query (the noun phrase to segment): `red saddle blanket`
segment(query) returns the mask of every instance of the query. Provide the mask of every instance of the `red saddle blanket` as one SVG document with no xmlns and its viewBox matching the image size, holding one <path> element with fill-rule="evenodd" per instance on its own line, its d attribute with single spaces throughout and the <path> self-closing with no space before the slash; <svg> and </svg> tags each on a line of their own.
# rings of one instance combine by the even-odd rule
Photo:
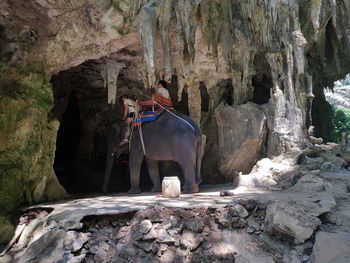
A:
<svg viewBox="0 0 350 263">
<path fill-rule="evenodd" d="M 139 113 L 137 118 L 133 121 L 132 125 L 136 126 L 146 122 L 150 122 L 155 120 L 160 116 L 163 111 L 164 108 L 172 108 L 172 101 L 160 95 L 156 94 L 154 95 L 153 95 L 151 100 L 143 101 L 139 101 L 138 103 L 141 108 L 142 108 Z"/>
<path fill-rule="evenodd" d="M 138 102 L 138 103 L 142 108 L 142 110 L 150 106 L 154 106 L 158 105 L 165 107 L 171 107 L 173 106 L 172 101 L 158 94 L 154 94 L 151 100 L 141 101 Z"/>
</svg>

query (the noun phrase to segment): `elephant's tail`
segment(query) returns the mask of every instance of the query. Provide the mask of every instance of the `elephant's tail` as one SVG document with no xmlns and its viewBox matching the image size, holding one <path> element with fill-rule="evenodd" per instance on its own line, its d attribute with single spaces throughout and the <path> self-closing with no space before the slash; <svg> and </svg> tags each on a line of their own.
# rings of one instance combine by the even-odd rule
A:
<svg viewBox="0 0 350 263">
<path fill-rule="evenodd" d="M 202 180 L 201 175 L 201 171 L 202 153 L 202 137 L 200 133 L 197 137 L 197 141 L 196 158 L 196 172 L 195 170 L 196 176 L 196 183 L 199 184 L 200 184 Z"/>
</svg>

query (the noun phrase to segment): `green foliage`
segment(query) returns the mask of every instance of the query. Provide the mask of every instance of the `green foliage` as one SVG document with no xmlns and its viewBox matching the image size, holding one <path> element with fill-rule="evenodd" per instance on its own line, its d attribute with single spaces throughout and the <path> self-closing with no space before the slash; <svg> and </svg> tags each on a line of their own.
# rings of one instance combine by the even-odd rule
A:
<svg viewBox="0 0 350 263">
<path fill-rule="evenodd" d="M 350 110 L 349 110 L 339 107 L 334 110 L 334 115 L 333 119 L 334 127 L 334 138 L 336 142 L 340 142 L 341 138 L 341 134 L 344 132 L 346 132 L 349 137 L 350 135 Z"/>
</svg>

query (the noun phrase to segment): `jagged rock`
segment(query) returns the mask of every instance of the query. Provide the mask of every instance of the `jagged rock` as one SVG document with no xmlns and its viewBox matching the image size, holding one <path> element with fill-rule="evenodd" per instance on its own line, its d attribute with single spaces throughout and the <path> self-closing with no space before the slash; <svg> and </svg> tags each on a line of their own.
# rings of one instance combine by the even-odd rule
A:
<svg viewBox="0 0 350 263">
<path fill-rule="evenodd" d="M 66 263 L 82 263 L 84 260 L 86 256 L 86 254 L 80 254 L 82 255 L 75 256 L 70 258 L 68 262 Z"/>
<path fill-rule="evenodd" d="M 314 245 L 313 242 L 311 242 L 309 241 L 294 247 L 300 257 L 302 257 L 304 255 L 310 255 L 312 253 L 313 245 Z"/>
<path fill-rule="evenodd" d="M 201 244 L 203 240 L 202 236 L 192 233 L 193 232 L 184 231 L 181 237 L 180 242 L 181 246 L 191 251 L 195 250 Z"/>
<path fill-rule="evenodd" d="M 146 252 L 148 253 L 152 251 L 153 246 L 153 242 L 136 242 L 135 244 L 136 246 L 141 248 L 142 249 Z"/>
<path fill-rule="evenodd" d="M 186 229 L 187 229 L 194 232 L 199 233 L 203 231 L 204 225 L 203 221 L 199 218 L 194 217 L 196 218 L 191 218 L 186 221 L 185 224 Z"/>
<path fill-rule="evenodd" d="M 218 221 L 223 227 L 227 227 L 231 226 L 231 222 L 232 221 L 228 220 L 228 212 L 226 209 L 225 211 L 221 211 L 216 214 L 216 217 Z"/>
<path fill-rule="evenodd" d="M 286 253 L 283 257 L 283 261 L 285 262 L 294 263 L 301 263 L 301 262 L 297 255 L 295 254 L 297 254 L 295 250 L 293 250 L 289 252 L 289 255 L 286 255 Z"/>
<path fill-rule="evenodd" d="M 137 241 L 142 239 L 143 237 L 143 233 L 137 230 L 133 232 L 132 237 L 133 239 Z"/>
<path fill-rule="evenodd" d="M 343 232 L 338 230 L 332 233 L 320 231 L 316 233 L 315 241 L 312 253 L 310 259 L 310 263 L 341 263 L 350 262 L 350 250 L 349 252 L 350 234 L 347 232 Z"/>
<path fill-rule="evenodd" d="M 159 249 L 157 255 L 159 257 L 161 257 L 167 249 L 169 247 L 165 244 L 160 244 Z"/>
<path fill-rule="evenodd" d="M 172 225 L 172 227 L 177 227 L 178 223 L 179 223 L 176 217 L 175 217 L 171 215 L 169 218 L 169 220 Z"/>
<path fill-rule="evenodd" d="M 309 139 L 312 144 L 322 144 L 323 143 L 323 139 L 321 138 L 317 138 L 313 136 L 310 136 Z"/>
<path fill-rule="evenodd" d="M 247 227 L 247 232 L 250 233 L 257 231 L 259 231 L 261 229 L 260 225 L 256 220 L 251 217 L 249 217 L 247 221 L 248 229 Z"/>
<path fill-rule="evenodd" d="M 264 146 L 266 131 L 266 119 L 265 115 L 258 105 L 251 103 L 246 104 L 232 107 L 228 106 L 220 106 L 215 111 L 215 119 L 218 126 L 218 133 L 219 147 L 220 151 L 216 153 L 220 158 L 219 171 L 228 177 L 232 176 L 236 172 L 248 173 L 252 168 L 260 156 Z"/>
<path fill-rule="evenodd" d="M 152 228 L 152 224 L 150 220 L 144 220 L 140 223 L 139 227 L 139 231 L 144 234 L 147 234 Z"/>
<path fill-rule="evenodd" d="M 319 157 L 312 158 L 307 156 L 304 156 L 304 158 L 302 162 L 300 163 L 303 165 L 315 165 L 320 166 L 325 160 L 323 158 Z"/>
<path fill-rule="evenodd" d="M 150 240 L 155 239 L 159 236 L 157 236 L 157 232 L 153 227 L 148 233 L 144 235 L 142 239 L 145 240 Z"/>
<path fill-rule="evenodd" d="M 314 232 L 321 222 L 317 217 L 311 214 L 306 208 L 301 205 L 290 202 L 277 201 L 267 206 L 265 222 L 265 231 L 270 234 L 279 237 L 287 237 L 291 239 L 296 244 L 300 244 L 311 237 Z"/>
<path fill-rule="evenodd" d="M 121 239 L 125 237 L 128 233 L 128 232 L 130 229 L 130 227 L 126 226 L 124 226 L 120 228 L 116 236 L 114 236 L 118 239 Z"/>
<path fill-rule="evenodd" d="M 234 185 L 255 187 L 256 186 L 273 186 L 277 184 L 278 180 L 282 177 L 283 173 L 287 173 L 289 169 L 293 169 L 291 163 L 286 159 L 283 163 L 279 160 L 272 160 L 268 158 L 264 158 L 257 162 L 257 163 L 249 174 L 245 175 L 240 174 L 235 180 Z"/>
<path fill-rule="evenodd" d="M 73 252 L 75 252 L 82 248 L 83 245 L 89 240 L 89 236 L 85 233 L 73 231 L 68 231 L 66 234 L 64 242 L 64 246 L 66 250 L 70 250 Z"/>
<path fill-rule="evenodd" d="M 169 234 L 167 231 L 168 230 L 162 229 L 157 229 L 157 241 L 160 243 L 174 243 L 175 241 L 175 239 L 170 235 Z"/>
<path fill-rule="evenodd" d="M 257 205 L 257 201 L 253 199 L 239 199 L 238 202 L 240 205 L 245 206 L 243 207 L 249 211 L 252 211 L 256 206 Z"/>
<path fill-rule="evenodd" d="M 176 259 L 177 255 L 176 251 L 169 249 L 168 249 L 161 255 L 160 262 L 168 263 L 177 262 L 173 260 Z"/>
<path fill-rule="evenodd" d="M 97 241 L 92 241 L 91 246 L 89 250 L 89 253 L 96 255 L 97 255 L 102 258 L 106 255 L 106 253 L 108 250 L 109 244 L 107 244 L 105 240 L 95 240 Z"/>
<path fill-rule="evenodd" d="M 168 223 L 163 225 L 159 228 L 161 228 L 166 230 L 171 228 L 172 226 L 172 224 L 170 223 Z"/>
<path fill-rule="evenodd" d="M 15 262 L 22 263 L 38 263 L 36 262 L 48 263 L 57 262 L 63 258 L 64 252 L 64 243 L 63 245 L 65 234 L 65 230 L 53 230 L 48 232 L 38 239 L 29 245 L 29 247 L 25 249 L 24 253 L 19 257 L 15 257 Z"/>
<path fill-rule="evenodd" d="M 230 211 L 235 215 L 239 216 L 240 218 L 244 218 L 248 216 L 249 215 L 248 211 L 244 208 L 245 207 L 239 204 L 235 204 L 234 206 L 229 208 Z"/>
<path fill-rule="evenodd" d="M 320 169 L 323 171 L 335 171 L 339 170 L 339 167 L 338 167 L 334 164 L 330 162 L 326 161 L 320 166 Z"/>
<path fill-rule="evenodd" d="M 335 167 L 336 165 L 337 169 L 341 169 L 345 164 L 344 159 L 335 155 L 337 154 L 332 151 L 325 151 L 320 153 L 320 157 L 322 158 L 326 161 L 332 163 Z"/>
<path fill-rule="evenodd" d="M 138 252 L 133 246 L 129 246 L 124 248 L 123 249 L 119 254 L 119 258 L 120 257 L 129 261 L 133 261 L 133 259 L 138 253 Z"/>
<path fill-rule="evenodd" d="M 331 184 L 320 177 L 312 174 L 306 174 L 298 180 L 298 181 L 293 187 L 289 188 L 290 191 L 294 191 L 298 192 L 303 191 L 308 191 L 315 192 L 326 191 L 330 189 L 331 188 Z"/>
</svg>

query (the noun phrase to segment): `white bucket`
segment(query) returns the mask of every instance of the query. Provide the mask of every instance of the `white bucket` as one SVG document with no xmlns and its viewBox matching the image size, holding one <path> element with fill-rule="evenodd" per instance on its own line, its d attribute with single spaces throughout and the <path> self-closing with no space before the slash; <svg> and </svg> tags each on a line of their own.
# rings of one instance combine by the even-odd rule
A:
<svg viewBox="0 0 350 263">
<path fill-rule="evenodd" d="M 162 182 L 162 193 L 163 197 L 170 198 L 172 198 L 180 196 L 181 191 L 180 182 L 178 178 L 179 177 L 173 176 L 171 177 L 164 177 L 163 181 Z"/>
</svg>

